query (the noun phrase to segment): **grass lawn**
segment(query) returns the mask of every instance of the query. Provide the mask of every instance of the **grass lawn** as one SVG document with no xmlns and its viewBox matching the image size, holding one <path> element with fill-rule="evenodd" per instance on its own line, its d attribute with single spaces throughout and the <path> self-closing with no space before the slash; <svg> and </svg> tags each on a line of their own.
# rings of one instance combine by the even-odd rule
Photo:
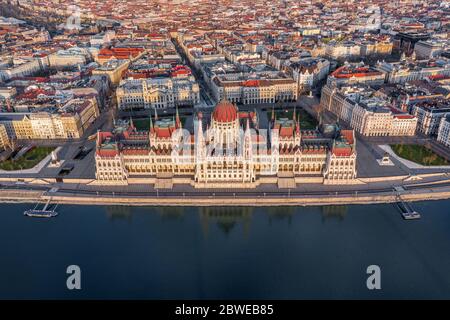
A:
<svg viewBox="0 0 450 320">
<path fill-rule="evenodd" d="M 150 122 L 149 118 L 138 118 L 134 119 L 133 117 L 133 123 L 137 130 L 140 131 L 148 131 L 150 126 Z M 187 118 L 180 115 L 180 119 L 182 126 L 184 126 Z M 155 124 L 154 120 L 153 119 L 153 124 Z M 172 119 L 172 117 L 169 118 Z"/>
<path fill-rule="evenodd" d="M 390 146 L 395 153 L 399 156 L 403 158 L 425 166 L 434 166 L 449 165 L 450 163 L 444 158 L 436 154 L 431 150 L 421 145 L 394 144 Z"/>
<path fill-rule="evenodd" d="M 308 130 L 315 129 L 318 124 L 317 120 L 314 118 L 307 112 L 303 109 L 299 108 L 296 109 L 297 116 L 300 116 L 300 126 L 302 130 Z M 285 117 L 292 119 L 293 111 L 293 109 L 288 109 L 284 110 L 275 110 L 275 114 L 276 118 Z M 271 120 L 272 111 L 271 109 L 267 111 L 268 119 Z"/>
<path fill-rule="evenodd" d="M 136 128 L 138 131 L 142 131 L 149 130 L 149 126 L 150 126 L 148 118 L 142 118 L 138 119 L 133 119 L 133 123 Z"/>
<path fill-rule="evenodd" d="M 34 167 L 55 149 L 54 147 L 35 147 L 30 150 L 21 157 L 15 161 L 11 159 L 0 163 L 0 169 L 10 171 L 14 170 L 18 170 L 29 169 Z"/>
</svg>

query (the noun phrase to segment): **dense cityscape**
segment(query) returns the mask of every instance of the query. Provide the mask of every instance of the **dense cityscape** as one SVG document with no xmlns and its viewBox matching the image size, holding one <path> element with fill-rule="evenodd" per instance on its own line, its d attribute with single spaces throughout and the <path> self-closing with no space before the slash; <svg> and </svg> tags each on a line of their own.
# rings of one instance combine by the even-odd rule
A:
<svg viewBox="0 0 450 320">
<path fill-rule="evenodd" d="M 0 248 L 0 298 L 175 299 L 446 298 L 450 298 L 448 211 L 450 188 L 450 1 L 429 0 L 214 0 L 73 0 L 0 0 L 0 242 L 8 244 Z M 218 306 L 202 307 L 182 303 L 171 309 L 171 315 L 212 317 Z M 252 311 L 260 315 L 272 308 L 254 303 Z M 383 291 L 375 274 L 383 274 Z M 74 276 L 83 268 L 83 281 Z"/>
<path fill-rule="evenodd" d="M 294 189 L 303 185 L 346 185 L 347 191 L 391 180 L 391 186 L 407 181 L 446 178 L 450 153 L 450 53 L 448 37 L 448 3 L 439 1 L 382 1 L 368 2 L 340 1 L 323 3 L 319 1 L 217 1 L 169 1 L 109 1 L 98 3 L 79 1 L 68 7 L 63 1 L 2 1 L 0 80 L 0 145 L 2 149 L 0 179 L 5 182 L 20 182 L 59 187 L 77 184 L 84 191 L 113 192 L 115 185 L 143 190 L 172 189 L 178 184 L 184 191 L 213 188 L 243 188 Z"/>
</svg>

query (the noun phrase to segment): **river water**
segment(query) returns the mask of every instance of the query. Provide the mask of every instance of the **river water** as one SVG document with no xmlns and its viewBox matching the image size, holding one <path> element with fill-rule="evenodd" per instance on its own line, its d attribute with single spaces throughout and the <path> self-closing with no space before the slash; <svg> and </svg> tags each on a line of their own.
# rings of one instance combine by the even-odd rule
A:
<svg viewBox="0 0 450 320">
<path fill-rule="evenodd" d="M 0 204 L 0 298 L 51 298 L 74 299 L 84 298 L 167 299 L 288 299 L 316 298 L 327 299 L 361 298 L 365 299 L 390 298 L 450 298 L 450 201 L 433 201 L 413 204 L 422 215 L 422 220 L 405 222 L 392 204 L 321 207 L 264 207 L 208 208 L 186 207 L 175 208 L 82 206 L 64 205 L 59 208 L 59 216 L 51 219 L 25 218 L 21 213 L 32 206 L 25 204 Z M 81 271 L 81 290 L 68 290 L 66 286 L 68 265 L 78 265 Z M 366 281 L 369 276 L 366 272 L 369 265 L 379 265 L 381 272 L 381 290 L 367 290 Z"/>
</svg>

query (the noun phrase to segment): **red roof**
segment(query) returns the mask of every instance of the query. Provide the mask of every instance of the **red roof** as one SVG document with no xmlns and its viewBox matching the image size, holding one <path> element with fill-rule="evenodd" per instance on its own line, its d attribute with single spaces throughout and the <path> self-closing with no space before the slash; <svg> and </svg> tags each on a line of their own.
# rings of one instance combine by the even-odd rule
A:
<svg viewBox="0 0 450 320">
<path fill-rule="evenodd" d="M 342 78 L 361 77 L 365 77 L 378 75 L 382 75 L 382 73 L 378 71 L 372 70 L 372 71 L 367 67 L 358 67 L 353 69 L 346 66 L 342 66 L 334 71 L 331 75 L 332 76 L 336 78 Z"/>
<path fill-rule="evenodd" d="M 39 95 L 49 96 L 53 96 L 55 93 L 55 91 L 53 90 L 47 90 L 39 88 L 37 88 L 23 93 L 17 96 L 17 100 L 26 99 L 37 99 Z"/>
<path fill-rule="evenodd" d="M 334 148 L 333 150 L 333 154 L 337 156 L 345 156 L 345 157 L 353 155 L 352 154 L 352 148 L 350 147 L 345 147 L 343 148 Z"/>
<path fill-rule="evenodd" d="M 150 152 L 148 150 L 144 149 L 125 149 L 121 152 L 126 155 L 146 155 Z"/>
<path fill-rule="evenodd" d="M 112 48 L 110 49 L 104 48 L 99 51 L 98 56 L 99 59 L 109 59 L 113 57 L 117 58 L 118 59 L 127 59 L 131 57 L 135 57 L 139 55 L 143 50 L 142 48 L 124 48 L 118 47 L 120 48 Z"/>
<path fill-rule="evenodd" d="M 393 117 L 400 119 L 413 119 L 414 117 L 413 115 L 409 115 L 403 114 L 405 115 L 396 115 Z"/>
<path fill-rule="evenodd" d="M 353 130 L 343 130 L 342 129 L 341 134 L 349 144 L 353 144 L 354 143 L 354 139 Z"/>
<path fill-rule="evenodd" d="M 279 133 L 280 137 L 289 137 L 293 136 L 293 131 L 294 133 L 293 127 L 281 127 Z"/>
<path fill-rule="evenodd" d="M 440 80 L 448 78 L 448 76 L 441 74 L 437 74 L 435 75 L 431 75 L 427 77 L 431 80 Z"/>
<path fill-rule="evenodd" d="M 23 81 L 33 81 L 41 83 L 43 82 L 47 82 L 50 80 L 46 77 L 15 77 L 11 78 L 12 81 L 16 80 Z"/>
<path fill-rule="evenodd" d="M 260 86 L 260 81 L 258 80 L 246 80 L 248 81 L 244 81 L 242 85 L 246 87 L 256 87 Z"/>
<path fill-rule="evenodd" d="M 253 118 L 255 116 L 255 112 L 251 112 L 243 111 L 238 113 L 240 119 Z"/>
<path fill-rule="evenodd" d="M 97 151 L 97 155 L 100 155 L 98 156 L 108 158 L 116 157 L 118 154 L 119 153 L 115 150 L 110 150 L 100 149 Z"/>
<path fill-rule="evenodd" d="M 340 156 L 345 157 L 350 156 L 353 154 L 353 150 L 352 146 L 354 143 L 354 137 L 353 130 L 342 130 L 341 133 L 342 138 L 346 141 L 347 145 L 341 146 L 337 146 L 333 147 L 332 153 L 337 156 Z"/>
<path fill-rule="evenodd" d="M 172 134 L 170 128 L 162 128 L 156 127 L 154 129 L 158 138 L 170 138 Z"/>
<path fill-rule="evenodd" d="M 105 157 L 109 158 L 110 157 L 114 157 L 118 155 L 118 153 L 117 149 L 106 149 L 99 147 L 106 139 L 111 139 L 114 135 L 110 132 L 98 132 L 97 146 L 97 150 L 96 153 L 101 157 Z"/>
<path fill-rule="evenodd" d="M 236 106 L 234 105 L 230 102 L 226 100 L 222 100 L 217 105 L 214 110 L 213 115 L 214 120 L 218 122 L 231 122 L 236 120 L 238 116 Z"/>
</svg>

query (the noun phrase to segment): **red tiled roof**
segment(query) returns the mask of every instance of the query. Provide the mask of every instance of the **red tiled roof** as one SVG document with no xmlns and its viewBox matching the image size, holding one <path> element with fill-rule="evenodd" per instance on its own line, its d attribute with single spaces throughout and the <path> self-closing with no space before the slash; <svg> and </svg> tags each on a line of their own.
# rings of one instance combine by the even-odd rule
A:
<svg viewBox="0 0 450 320">
<path fill-rule="evenodd" d="M 293 127 L 281 127 L 280 129 L 279 136 L 282 137 L 289 137 L 293 136 L 293 131 L 294 133 Z"/>
<path fill-rule="evenodd" d="M 403 114 L 405 115 L 394 115 L 395 118 L 402 119 L 413 119 L 414 117 L 413 115 L 409 115 Z"/>
<path fill-rule="evenodd" d="M 101 157 L 114 157 L 118 155 L 118 151 L 114 150 L 110 150 L 101 149 L 97 150 L 97 155 L 99 155 Z"/>
<path fill-rule="evenodd" d="M 346 140 L 349 144 L 353 144 L 354 143 L 353 130 L 343 130 L 342 129 L 341 134 Z"/>
<path fill-rule="evenodd" d="M 372 71 L 367 67 L 360 67 L 353 69 L 350 68 L 346 66 L 342 66 L 333 72 L 331 75 L 332 76 L 336 78 L 342 78 L 361 77 L 365 77 L 378 75 L 382 75 L 382 73 L 374 70 Z"/>
<path fill-rule="evenodd" d="M 170 138 L 172 134 L 172 130 L 169 129 L 171 128 L 160 128 L 156 127 L 155 129 L 154 127 L 154 132 L 155 132 L 157 137 L 160 138 Z"/>
<path fill-rule="evenodd" d="M 352 154 L 352 148 L 350 147 L 342 147 L 338 148 L 333 148 L 333 154 L 337 156 L 345 156 L 345 157 L 353 155 Z"/>
<path fill-rule="evenodd" d="M 256 87 L 260 86 L 260 81 L 258 80 L 247 80 L 242 83 L 243 86 L 248 87 Z"/>
<path fill-rule="evenodd" d="M 437 74 L 435 75 L 431 75 L 427 77 L 431 80 L 440 80 L 448 78 L 448 76 L 441 74 Z"/>
<path fill-rule="evenodd" d="M 230 102 L 226 100 L 222 100 L 215 108 L 213 112 L 213 117 L 215 121 L 220 122 L 231 122 L 236 120 L 238 116 L 237 112 L 237 108 Z"/>
<path fill-rule="evenodd" d="M 120 48 L 114 48 L 108 49 L 104 48 L 99 51 L 98 56 L 99 59 L 109 59 L 113 57 L 117 59 L 127 59 L 130 57 L 135 57 L 139 55 L 143 50 L 142 48 L 122 48 L 118 47 Z"/>
<path fill-rule="evenodd" d="M 146 155 L 150 152 L 148 150 L 144 149 L 125 149 L 121 152 L 126 155 Z"/>
</svg>

